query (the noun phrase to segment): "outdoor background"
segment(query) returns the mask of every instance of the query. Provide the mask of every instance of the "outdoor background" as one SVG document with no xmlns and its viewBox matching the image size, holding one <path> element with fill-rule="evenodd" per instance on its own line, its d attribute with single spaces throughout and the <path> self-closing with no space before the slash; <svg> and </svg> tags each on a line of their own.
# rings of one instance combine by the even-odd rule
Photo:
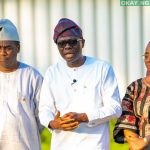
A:
<svg viewBox="0 0 150 150">
<path fill-rule="evenodd" d="M 85 43 L 84 54 L 92 56 L 103 59 L 111 63 L 115 71 L 117 77 L 120 90 L 121 98 L 123 97 L 127 85 L 134 80 L 141 77 L 145 75 L 145 69 L 142 56 L 146 45 L 150 39 L 150 6 L 120 6 L 120 0 L 0 0 L 0 18 L 7 18 L 13 21 L 17 27 L 20 35 L 21 45 L 21 51 L 19 57 L 20 60 L 33 66 L 36 68 L 44 75 L 47 67 L 52 64 L 56 62 L 60 57 L 58 53 L 57 48 L 52 39 L 53 35 L 53 30 L 59 19 L 63 17 L 67 17 L 73 20 L 79 24 L 83 30 L 83 34 L 85 39 Z M 49 141 L 50 135 L 45 129 L 42 134 L 43 150 L 47 150 L 46 145 Z M 119 145 L 114 143 L 111 138 L 111 149 L 116 150 L 116 144 L 120 150 L 125 150 L 124 145 Z M 112 134 L 112 130 L 114 126 L 114 122 L 111 122 L 111 136 Z"/>
</svg>

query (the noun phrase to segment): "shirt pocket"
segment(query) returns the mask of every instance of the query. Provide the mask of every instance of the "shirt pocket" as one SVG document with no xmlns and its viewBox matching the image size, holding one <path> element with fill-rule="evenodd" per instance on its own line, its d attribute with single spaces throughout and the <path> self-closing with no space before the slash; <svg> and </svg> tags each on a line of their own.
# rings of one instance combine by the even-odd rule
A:
<svg viewBox="0 0 150 150">
<path fill-rule="evenodd" d="M 18 102 L 19 100 L 18 106 L 19 112 L 20 114 L 24 113 L 29 116 L 33 115 L 34 117 L 34 113 L 35 107 L 34 101 L 31 100 L 30 97 L 24 94 L 20 93 L 18 93 Z"/>
<path fill-rule="evenodd" d="M 38 137 L 39 133 L 38 128 L 35 116 L 35 105 L 33 99 L 29 99 L 31 98 L 29 97 L 28 96 L 23 94 L 19 94 L 19 110 L 21 121 L 21 131 L 25 134 L 21 136 L 24 136 L 33 141 L 37 141 L 38 139 Z"/>
</svg>

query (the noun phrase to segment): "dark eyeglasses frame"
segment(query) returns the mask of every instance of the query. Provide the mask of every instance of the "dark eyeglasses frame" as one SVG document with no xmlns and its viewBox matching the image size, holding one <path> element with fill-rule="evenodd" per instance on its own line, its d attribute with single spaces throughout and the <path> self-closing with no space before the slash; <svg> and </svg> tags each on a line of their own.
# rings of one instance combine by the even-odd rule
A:
<svg viewBox="0 0 150 150">
<path fill-rule="evenodd" d="M 82 41 L 82 39 L 67 39 L 69 40 L 64 40 L 57 42 L 57 46 L 60 48 L 64 48 L 66 45 L 67 44 L 68 44 L 73 47 L 73 46 L 78 45 L 76 44 L 80 41 Z"/>
<path fill-rule="evenodd" d="M 150 55 L 148 54 L 144 54 L 141 56 L 143 56 L 146 61 L 148 59 Z"/>
</svg>

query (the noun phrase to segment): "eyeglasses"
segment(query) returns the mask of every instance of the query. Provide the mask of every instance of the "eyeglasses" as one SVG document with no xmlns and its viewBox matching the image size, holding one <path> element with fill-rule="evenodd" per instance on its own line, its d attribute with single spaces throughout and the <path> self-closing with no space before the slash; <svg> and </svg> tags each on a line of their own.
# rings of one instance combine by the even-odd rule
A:
<svg viewBox="0 0 150 150">
<path fill-rule="evenodd" d="M 144 58 L 146 60 L 150 58 L 150 54 L 148 53 L 146 53 L 142 55 Z"/>
<path fill-rule="evenodd" d="M 78 41 L 81 41 L 83 39 L 67 39 L 69 40 L 64 40 L 57 42 L 58 47 L 60 48 L 64 48 L 66 45 L 67 44 L 68 44 L 73 47 L 73 46 L 77 45 Z"/>
</svg>

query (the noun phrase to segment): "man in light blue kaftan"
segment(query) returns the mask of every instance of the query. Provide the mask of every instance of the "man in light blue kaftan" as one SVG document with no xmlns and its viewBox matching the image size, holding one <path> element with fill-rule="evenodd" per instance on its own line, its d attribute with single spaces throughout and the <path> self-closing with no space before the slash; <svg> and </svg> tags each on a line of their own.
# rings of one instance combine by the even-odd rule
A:
<svg viewBox="0 0 150 150">
<path fill-rule="evenodd" d="M 17 55 L 20 50 L 20 45 L 18 33 L 16 28 L 14 24 L 10 20 L 6 19 L 0 19 L 0 150 L 41 150 L 39 130 L 43 128 L 39 121 L 38 114 L 39 97 L 42 81 L 42 77 L 39 72 L 32 67 L 28 65 L 21 62 L 17 61 Z"/>
</svg>

